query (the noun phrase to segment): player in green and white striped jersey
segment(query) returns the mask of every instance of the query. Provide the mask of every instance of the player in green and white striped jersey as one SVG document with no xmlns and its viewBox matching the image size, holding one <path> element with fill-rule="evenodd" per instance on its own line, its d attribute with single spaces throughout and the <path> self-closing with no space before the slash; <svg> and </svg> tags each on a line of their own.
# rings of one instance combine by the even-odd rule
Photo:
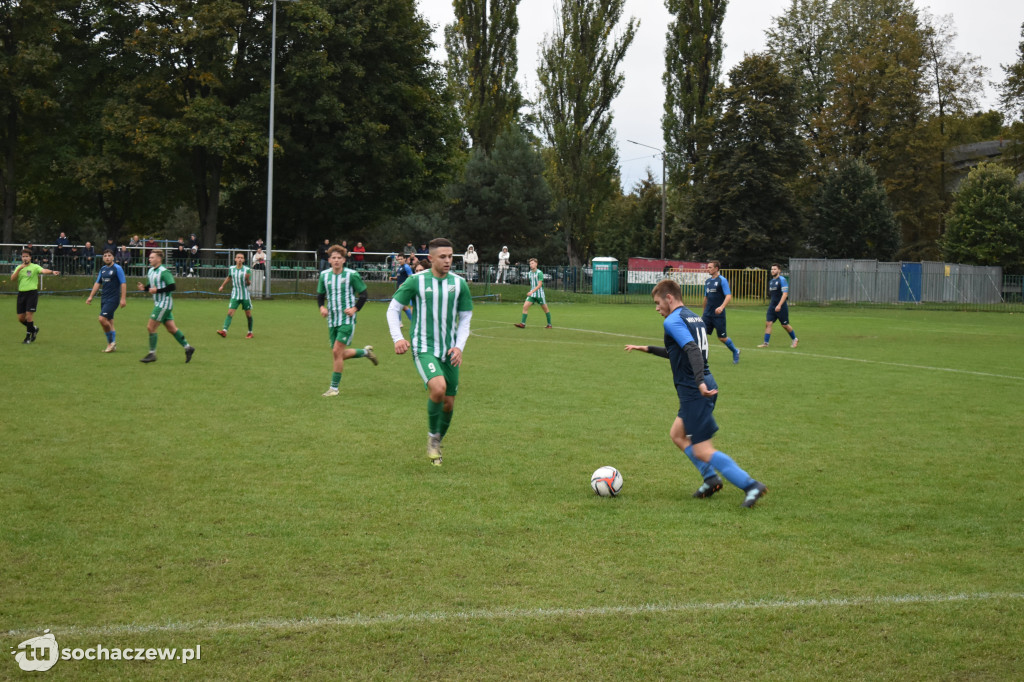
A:
<svg viewBox="0 0 1024 682">
<path fill-rule="evenodd" d="M 251 283 L 251 269 L 245 265 L 246 255 L 240 252 L 235 254 L 235 266 L 230 268 L 228 274 L 217 291 L 222 291 L 229 281 L 232 283 L 231 298 L 229 304 L 229 310 L 225 319 L 222 329 L 217 332 L 220 336 L 225 337 L 232 322 L 235 312 L 240 305 L 244 309 L 247 318 L 248 330 L 246 338 L 253 338 L 252 328 L 253 330 L 252 306 L 250 294 L 248 287 Z"/>
<path fill-rule="evenodd" d="M 187 341 L 184 335 L 177 327 L 172 315 L 173 303 L 173 292 L 176 287 L 172 273 L 163 264 L 163 252 L 155 249 L 149 253 L 150 268 L 147 274 L 148 286 L 140 281 L 136 287 L 141 291 L 147 291 L 153 295 L 154 307 L 147 325 L 149 336 L 149 353 L 139 361 L 146 363 L 157 361 L 156 350 L 158 337 L 156 333 L 161 323 L 185 349 L 185 362 L 189 363 L 195 350 Z"/>
<path fill-rule="evenodd" d="M 333 355 L 333 370 L 330 388 L 322 395 L 327 398 L 338 394 L 345 359 L 366 357 L 376 366 L 378 362 L 371 345 L 358 349 L 349 348 L 354 331 L 357 311 L 361 310 L 367 299 L 366 286 L 357 271 L 345 268 L 348 253 L 344 247 L 334 245 L 327 250 L 330 269 L 320 272 L 318 282 L 318 303 L 321 316 L 328 319 L 329 337 Z"/>
<path fill-rule="evenodd" d="M 469 335 L 473 307 L 470 291 L 465 279 L 450 272 L 453 256 L 453 246 L 447 239 L 439 238 L 430 242 L 429 249 L 431 268 L 408 278 L 397 291 L 388 308 L 387 318 L 396 354 L 403 354 L 411 348 L 415 365 L 428 391 L 428 440 L 427 453 L 433 465 L 442 465 L 441 441 L 447 432 L 452 419 L 463 351 Z M 413 303 L 414 313 L 410 342 L 403 337 L 400 317 L 403 307 Z"/>
<path fill-rule="evenodd" d="M 524 303 L 521 322 L 515 324 L 516 327 L 525 328 L 529 309 L 533 303 L 539 303 L 546 315 L 547 323 L 546 328 L 552 328 L 550 311 L 546 303 L 546 299 L 543 287 L 544 279 L 544 273 L 538 269 L 538 262 L 536 258 L 529 258 L 530 270 L 528 274 L 529 282 L 531 289 L 527 292 L 527 297 Z"/>
</svg>

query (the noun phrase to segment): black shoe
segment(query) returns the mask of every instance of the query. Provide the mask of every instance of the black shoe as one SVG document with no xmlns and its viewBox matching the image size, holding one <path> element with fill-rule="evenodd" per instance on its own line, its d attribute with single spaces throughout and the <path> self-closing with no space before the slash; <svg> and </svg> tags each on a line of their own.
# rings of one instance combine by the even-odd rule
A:
<svg viewBox="0 0 1024 682">
<path fill-rule="evenodd" d="M 185 360 L 186 364 L 189 363 L 196 349 L 190 345 L 187 345 L 184 350 L 185 350 Z"/>
<path fill-rule="evenodd" d="M 36 339 L 37 335 L 39 331 L 39 327 L 34 325 L 33 329 L 30 335 L 31 337 L 30 342 L 34 342 Z"/>
<path fill-rule="evenodd" d="M 151 363 L 156 361 L 157 357 L 155 352 L 149 352 L 145 357 L 140 360 L 140 362 L 145 363 Z"/>
<path fill-rule="evenodd" d="M 760 499 L 767 494 L 768 490 L 762 483 L 755 481 L 753 485 L 746 491 L 747 494 L 742 506 L 748 508 L 753 507 L 757 502 Z"/>
<path fill-rule="evenodd" d="M 31 332 L 27 332 L 24 341 L 23 339 L 23 344 L 28 344 L 32 343 L 32 336 L 33 336 Z"/>
<path fill-rule="evenodd" d="M 701 486 L 691 495 L 695 498 L 709 498 L 723 488 L 723 482 L 716 474 L 711 477 L 705 479 Z"/>
</svg>

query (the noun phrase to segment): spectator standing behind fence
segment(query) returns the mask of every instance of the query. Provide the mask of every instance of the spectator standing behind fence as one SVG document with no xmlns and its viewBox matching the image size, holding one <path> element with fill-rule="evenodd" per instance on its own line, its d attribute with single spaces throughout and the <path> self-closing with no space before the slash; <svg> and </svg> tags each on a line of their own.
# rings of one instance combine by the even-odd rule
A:
<svg viewBox="0 0 1024 682">
<path fill-rule="evenodd" d="M 69 251 L 70 241 L 66 235 L 66 233 L 62 231 L 55 242 L 54 255 L 55 264 L 62 269 L 67 270 L 67 258 Z"/>
<path fill-rule="evenodd" d="M 361 268 L 363 264 L 366 250 L 362 243 L 363 242 L 357 242 L 356 246 L 351 250 L 355 268 Z"/>
<path fill-rule="evenodd" d="M 464 262 L 466 269 L 466 279 L 469 281 L 475 281 L 479 260 L 479 256 L 473 244 L 468 245 L 466 253 L 464 255 Z"/>
<path fill-rule="evenodd" d="M 724 276 L 720 275 L 720 261 L 710 261 L 706 267 L 709 277 L 705 282 L 705 293 L 702 320 L 708 334 L 714 330 L 718 338 L 733 354 L 733 363 L 738 364 L 740 357 L 740 351 L 735 346 L 727 334 L 726 323 L 726 307 L 732 299 L 732 294 L 728 282 Z"/>
<path fill-rule="evenodd" d="M 189 253 L 189 260 L 188 264 L 189 276 L 194 276 L 198 277 L 199 273 L 201 250 L 200 244 L 196 234 L 192 233 L 187 244 Z"/>
<path fill-rule="evenodd" d="M 90 274 L 93 272 L 95 261 L 95 250 L 90 241 L 86 241 L 85 244 L 80 253 L 80 259 L 83 270 L 86 274 Z"/>
<path fill-rule="evenodd" d="M 321 272 L 330 267 L 327 250 L 330 246 L 330 239 L 325 238 L 322 244 L 317 248 L 316 255 L 318 264 L 316 269 Z"/>
<path fill-rule="evenodd" d="M 255 298 L 262 298 L 262 293 L 264 289 L 264 278 L 267 265 L 267 255 L 261 245 L 252 256 L 252 291 Z"/>
<path fill-rule="evenodd" d="M 123 268 L 128 275 L 127 270 L 132 262 L 132 255 L 127 246 L 122 244 L 117 250 L 115 256 L 115 262 Z M 104 251 L 110 250 L 109 247 L 105 247 Z"/>
<path fill-rule="evenodd" d="M 498 255 L 498 269 L 495 283 L 507 283 L 508 271 L 510 258 L 510 254 L 507 246 L 503 246 L 501 251 Z"/>
<path fill-rule="evenodd" d="M 78 246 L 72 246 L 70 249 L 66 265 L 66 272 L 69 274 L 77 274 L 81 261 L 81 252 Z"/>
<path fill-rule="evenodd" d="M 143 250 L 143 243 L 139 236 L 140 235 L 134 235 L 128 242 L 129 251 L 132 253 L 132 263 L 140 262 L 144 263 L 145 261 Z"/>
<path fill-rule="evenodd" d="M 408 262 L 410 256 L 414 255 L 417 252 L 411 241 L 408 241 L 403 248 L 402 252 Z"/>
<path fill-rule="evenodd" d="M 189 252 L 184 242 L 183 238 L 179 237 L 174 253 L 174 258 L 175 272 L 176 276 L 182 276 L 186 271 L 189 256 Z"/>
</svg>

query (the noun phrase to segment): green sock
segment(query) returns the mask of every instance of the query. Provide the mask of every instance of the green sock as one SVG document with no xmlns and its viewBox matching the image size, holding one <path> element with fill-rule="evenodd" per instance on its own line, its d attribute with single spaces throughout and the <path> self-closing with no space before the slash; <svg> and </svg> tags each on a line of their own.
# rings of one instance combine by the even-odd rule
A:
<svg viewBox="0 0 1024 682">
<path fill-rule="evenodd" d="M 443 402 L 438 402 L 436 403 L 428 399 L 428 433 L 432 434 L 436 434 L 440 433 L 440 427 L 442 416 L 442 412 Z"/>
<path fill-rule="evenodd" d="M 179 329 L 173 334 L 174 338 L 178 341 L 181 346 L 184 347 L 188 345 L 188 343 L 183 332 Z"/>
<path fill-rule="evenodd" d="M 366 349 L 355 349 L 355 353 L 354 357 L 357 358 L 361 358 L 365 356 L 366 355 L 365 350 Z"/>
<path fill-rule="evenodd" d="M 247 317 L 248 331 L 252 333 L 253 325 L 253 319 L 251 316 Z"/>
<path fill-rule="evenodd" d="M 440 436 L 443 438 L 449 428 L 453 415 L 453 411 L 448 412 L 442 411 L 440 419 Z"/>
<path fill-rule="evenodd" d="M 225 331 L 228 330 L 233 320 L 233 318 L 231 315 L 227 315 L 224 322 L 223 328 Z"/>
<path fill-rule="evenodd" d="M 331 388 L 338 388 L 342 376 L 342 372 L 333 372 L 331 380 Z"/>
<path fill-rule="evenodd" d="M 149 349 L 151 353 L 156 351 L 157 344 L 158 338 L 158 334 L 152 332 L 149 336 Z"/>
<path fill-rule="evenodd" d="M 525 312 L 522 316 L 521 323 L 524 324 L 525 324 L 527 319 L 527 315 Z"/>
<path fill-rule="evenodd" d="M 551 323 L 551 315 L 549 311 L 548 313 L 546 313 L 547 324 L 550 325 Z"/>
</svg>

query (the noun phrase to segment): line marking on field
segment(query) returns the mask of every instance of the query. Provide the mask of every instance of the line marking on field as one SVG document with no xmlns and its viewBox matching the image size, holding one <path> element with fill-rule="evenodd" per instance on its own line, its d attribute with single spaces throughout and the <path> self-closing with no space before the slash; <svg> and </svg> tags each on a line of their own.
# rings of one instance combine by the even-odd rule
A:
<svg viewBox="0 0 1024 682">
<path fill-rule="evenodd" d="M 952 368 L 920 365 L 851 357 L 809 353 L 804 351 L 788 350 L 752 349 L 740 347 L 741 350 L 746 350 L 758 353 L 769 353 L 790 356 L 795 356 L 879 365 L 904 368 L 943 372 L 983 377 L 1024 381 L 1024 376 L 1019 376 Z M 597 330 L 562 327 L 558 327 L 563 330 L 636 339 L 638 342 L 651 341 L 649 337 L 616 333 Z M 719 348 L 713 346 L 708 350 L 730 352 L 726 347 Z M 542 339 L 527 339 L 531 341 L 553 341 Z M 497 322 L 499 325 L 512 323 Z M 502 327 L 487 327 L 489 329 Z M 484 336 L 480 338 L 494 338 Z"/>
<path fill-rule="evenodd" d="M 631 606 L 517 609 L 483 609 L 464 611 L 433 611 L 420 613 L 313 617 L 294 619 L 261 619 L 232 623 L 209 621 L 172 622 L 160 624 L 130 624 L 87 627 L 44 625 L 34 628 L 6 631 L 9 636 L 16 637 L 38 632 L 47 627 L 57 635 L 78 636 L 101 636 L 148 633 L 205 631 L 212 632 L 243 631 L 283 631 L 330 627 L 361 628 L 381 625 L 481 620 L 490 621 L 596 617 L 754 610 L 781 610 L 913 605 L 1024 599 L 1024 592 L 981 592 L 973 593 L 902 595 L 817 599 L 740 600 L 725 602 L 698 602 L 678 604 L 646 604 Z"/>
</svg>

